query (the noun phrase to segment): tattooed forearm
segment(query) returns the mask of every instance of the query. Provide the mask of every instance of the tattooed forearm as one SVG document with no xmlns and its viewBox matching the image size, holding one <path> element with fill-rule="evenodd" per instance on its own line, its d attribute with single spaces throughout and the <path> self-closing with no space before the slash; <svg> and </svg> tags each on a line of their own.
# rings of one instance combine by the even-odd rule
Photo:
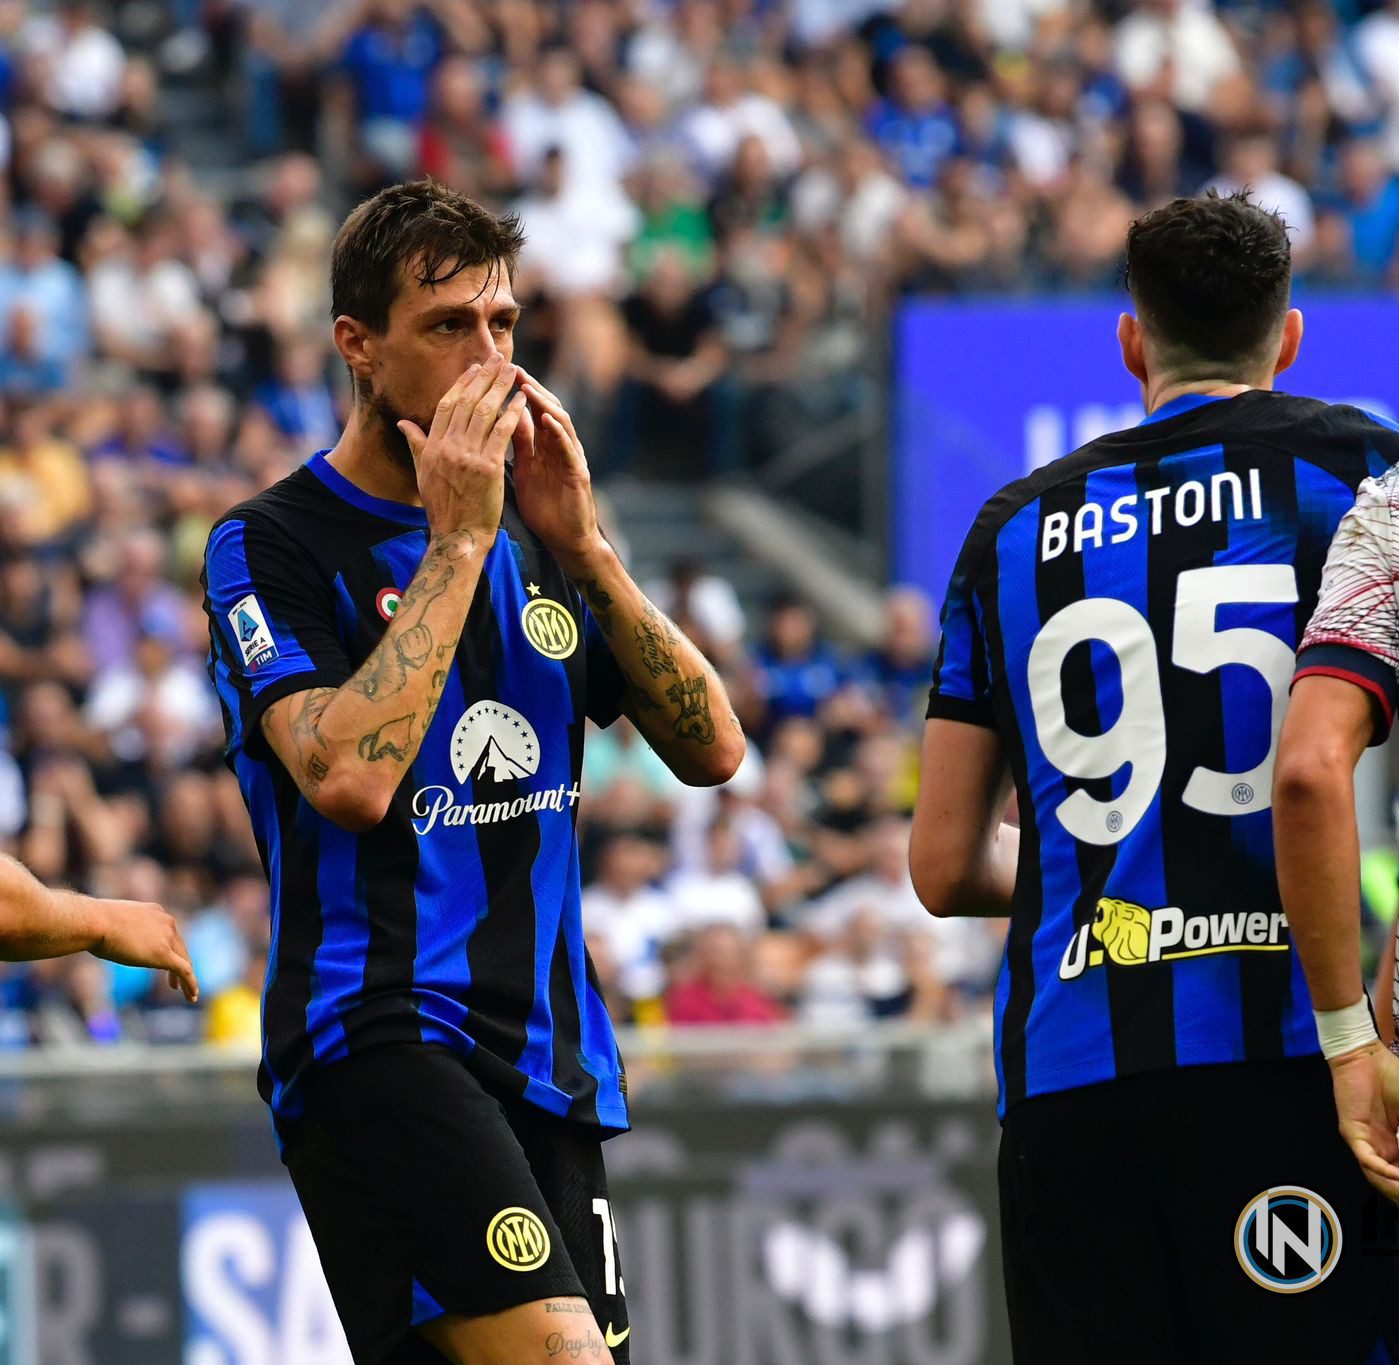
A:
<svg viewBox="0 0 1399 1365">
<path fill-rule="evenodd" d="M 399 762 L 407 761 L 412 747 L 412 724 L 416 717 L 416 712 L 387 722 L 374 731 L 361 737 L 358 747 L 359 755 L 370 763 L 387 757 Z"/>
<path fill-rule="evenodd" d="M 310 690 L 296 698 L 290 720 L 290 730 L 299 750 L 310 742 L 324 748 L 324 741 L 320 732 L 320 721 L 335 692 L 335 688 L 323 687 Z"/>
<path fill-rule="evenodd" d="M 602 587 L 597 580 L 593 579 L 584 584 L 583 590 L 594 617 L 603 633 L 610 636 L 613 630 L 612 610 L 614 605 L 614 600 Z"/>
<path fill-rule="evenodd" d="M 680 708 L 674 726 L 674 732 L 680 738 L 692 740 L 703 745 L 712 744 L 716 736 L 708 695 L 708 680 L 702 676 L 691 678 L 684 678 L 667 689 L 666 696 Z"/>
<path fill-rule="evenodd" d="M 430 694 L 425 715 L 423 729 L 425 734 L 431 724 L 439 706 L 448 675 L 447 670 L 436 670 L 433 675 Z"/>
<path fill-rule="evenodd" d="M 728 780 L 743 754 L 743 737 L 722 682 L 696 646 L 657 606 L 650 602 L 617 562 L 608 560 L 599 576 L 575 579 L 626 681 L 622 709 L 655 751 L 683 781 L 707 784 Z"/>
<path fill-rule="evenodd" d="M 269 744 L 301 792 L 320 814 L 351 829 L 378 823 L 401 782 L 405 766 L 414 762 L 441 701 L 484 565 L 484 552 L 469 533 L 456 532 L 434 537 L 382 635 L 351 679 L 337 688 L 315 688 L 271 704 L 261 722 Z"/>
<path fill-rule="evenodd" d="M 308 797 L 314 797 L 329 772 L 329 764 L 324 756 L 328 749 L 320 728 L 322 717 L 337 689 L 322 686 L 291 698 L 288 720 L 289 733 L 297 762 L 287 764 L 293 774 L 299 769 L 302 775 L 301 788 Z M 266 734 L 267 720 L 264 716 L 263 725 Z"/>
<path fill-rule="evenodd" d="M 645 688 L 632 684 L 629 688 L 629 695 L 635 712 L 639 713 L 661 711 L 665 710 L 664 705 L 655 699 Z"/>
<path fill-rule="evenodd" d="M 452 564 L 454 539 L 445 536 L 442 541 L 434 542 L 403 598 L 384 637 L 348 686 L 370 700 L 387 698 L 399 693 L 407 683 L 409 674 L 422 668 L 432 655 L 436 641 L 424 620 L 432 604 L 446 592 L 457 572 Z"/>
<path fill-rule="evenodd" d="M 635 635 L 642 664 L 653 678 L 666 674 L 678 674 L 675 656 L 675 648 L 679 641 L 678 633 L 668 620 L 648 602 L 642 619 L 636 624 Z"/>
<path fill-rule="evenodd" d="M 309 796 L 314 796 L 321 784 L 328 775 L 330 770 L 328 764 L 319 755 L 312 753 L 306 761 L 306 791 Z"/>
</svg>

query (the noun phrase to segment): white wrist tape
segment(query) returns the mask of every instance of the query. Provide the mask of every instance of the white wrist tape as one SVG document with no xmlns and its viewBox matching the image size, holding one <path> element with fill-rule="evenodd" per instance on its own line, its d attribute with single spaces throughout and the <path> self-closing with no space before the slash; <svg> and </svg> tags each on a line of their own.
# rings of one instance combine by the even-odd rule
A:
<svg viewBox="0 0 1399 1365">
<path fill-rule="evenodd" d="M 1329 1011 L 1314 1011 L 1314 1017 L 1323 1055 L 1328 1060 L 1377 1040 L 1378 1036 L 1367 996 L 1348 1007 Z"/>
</svg>

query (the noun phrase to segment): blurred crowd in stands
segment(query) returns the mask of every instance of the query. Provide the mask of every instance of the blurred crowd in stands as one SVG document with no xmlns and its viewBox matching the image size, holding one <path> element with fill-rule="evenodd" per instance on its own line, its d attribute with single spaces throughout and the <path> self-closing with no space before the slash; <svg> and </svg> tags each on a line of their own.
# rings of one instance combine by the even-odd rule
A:
<svg viewBox="0 0 1399 1365">
<path fill-rule="evenodd" d="M 329 346 L 327 249 L 341 213 L 379 183 L 426 172 L 522 218 L 530 238 L 514 286 L 526 305 L 517 354 L 568 401 L 598 471 L 694 479 L 763 466 L 799 438 L 876 405 L 887 379 L 888 312 L 903 292 L 1014 293 L 1113 287 L 1128 220 L 1176 194 L 1246 185 L 1287 216 L 1302 285 L 1375 289 L 1399 278 L 1399 0 L 567 0 L 0 0 L 0 838 L 47 880 L 167 903 L 183 917 L 207 1003 L 190 1011 L 146 976 L 89 960 L 7 969 L 0 984 L 0 1045 L 62 1037 L 237 1038 L 254 1034 L 267 934 L 266 890 L 237 790 L 219 760 L 220 717 L 206 678 L 197 566 L 211 520 L 336 438 L 347 392 Z M 719 793 L 679 788 L 622 724 L 592 740 L 583 820 L 588 928 L 610 1000 L 636 1022 L 951 1016 L 985 1006 L 1000 925 L 928 920 L 903 870 L 920 709 L 933 639 L 928 603 L 895 593 L 881 651 L 864 658 L 832 649 L 802 602 L 742 603 L 701 565 L 680 564 L 656 592 L 720 659 L 755 742 L 740 777 Z"/>
</svg>

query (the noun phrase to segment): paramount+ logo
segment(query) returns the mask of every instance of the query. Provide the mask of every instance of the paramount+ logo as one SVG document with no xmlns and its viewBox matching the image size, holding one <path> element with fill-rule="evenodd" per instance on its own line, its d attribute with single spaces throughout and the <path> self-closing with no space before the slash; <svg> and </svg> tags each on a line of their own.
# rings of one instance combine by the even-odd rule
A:
<svg viewBox="0 0 1399 1365">
<path fill-rule="evenodd" d="M 504 1268 L 521 1272 L 533 1270 L 543 1265 L 549 1257 L 551 1247 L 549 1233 L 540 1218 L 527 1208 L 516 1206 L 501 1210 L 490 1222 L 486 1236 L 488 1250 L 493 1259 Z"/>
<path fill-rule="evenodd" d="M 1334 1271 L 1342 1249 L 1342 1231 L 1340 1221 L 1331 1205 L 1321 1196 L 1306 1188 L 1285 1186 L 1266 1189 L 1247 1204 L 1235 1224 L 1235 1252 L 1242 1270 L 1259 1286 L 1274 1293 L 1295 1294 L 1317 1287 Z"/>
</svg>

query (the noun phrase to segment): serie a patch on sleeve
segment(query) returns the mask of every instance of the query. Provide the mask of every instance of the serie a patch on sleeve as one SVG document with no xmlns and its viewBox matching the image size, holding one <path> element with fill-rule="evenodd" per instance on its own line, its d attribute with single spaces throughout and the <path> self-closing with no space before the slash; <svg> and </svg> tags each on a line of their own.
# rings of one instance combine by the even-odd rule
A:
<svg viewBox="0 0 1399 1365">
<path fill-rule="evenodd" d="M 227 615 L 240 649 L 245 670 L 249 673 L 256 671 L 278 657 L 278 651 L 263 608 L 255 594 L 248 594 L 233 606 Z"/>
</svg>

